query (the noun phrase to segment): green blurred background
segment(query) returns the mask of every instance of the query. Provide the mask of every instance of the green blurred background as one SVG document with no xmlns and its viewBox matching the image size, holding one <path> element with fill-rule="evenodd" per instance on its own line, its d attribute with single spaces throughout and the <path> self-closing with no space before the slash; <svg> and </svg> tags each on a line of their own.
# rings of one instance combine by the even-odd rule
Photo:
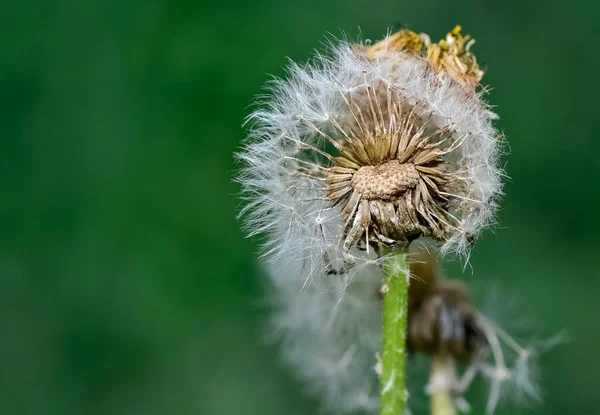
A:
<svg viewBox="0 0 600 415">
<path fill-rule="evenodd" d="M 230 181 L 235 167 L 232 155 L 244 135 L 241 125 L 253 97 L 271 74 L 282 75 L 286 56 L 305 61 L 329 33 L 377 39 L 394 23 L 427 32 L 436 40 L 458 23 L 478 40 L 474 50 L 487 72 L 484 81 L 493 86 L 490 99 L 501 116 L 499 126 L 508 136 L 512 153 L 506 159 L 509 176 L 498 230 L 487 233 L 472 254 L 473 271 L 464 276 L 486 288 L 488 281 L 523 299 L 529 316 L 542 321 L 546 334 L 568 328 L 574 340 L 545 355 L 541 363 L 546 405 L 526 411 L 509 407 L 499 413 L 600 414 L 598 267 L 599 197 L 598 129 L 599 3 L 581 0 L 423 1 L 322 0 L 241 2 L 226 0 L 212 3 L 158 0 L 124 1 L 4 1 L 0 9 L 0 138 L 2 146 L 0 168 L 0 414 L 95 414 L 304 415 L 317 413 L 318 401 L 305 397 L 300 386 L 277 361 L 277 348 L 263 344 L 265 314 L 260 302 L 265 283 L 255 259 L 256 241 L 245 239 L 235 219 L 238 187 Z M 452 276 L 460 276 L 460 263 L 446 266 Z"/>
</svg>

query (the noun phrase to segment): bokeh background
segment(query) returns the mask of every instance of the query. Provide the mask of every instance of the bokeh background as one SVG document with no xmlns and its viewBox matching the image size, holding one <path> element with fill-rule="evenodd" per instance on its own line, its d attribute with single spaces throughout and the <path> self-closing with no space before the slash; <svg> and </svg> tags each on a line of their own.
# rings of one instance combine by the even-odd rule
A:
<svg viewBox="0 0 600 415">
<path fill-rule="evenodd" d="M 511 154 L 506 159 L 509 176 L 498 230 L 487 233 L 472 253 L 471 266 L 462 276 L 461 263 L 448 263 L 447 272 L 476 282 L 479 287 L 498 286 L 522 300 L 530 317 L 538 320 L 549 335 L 568 327 L 573 341 L 546 354 L 541 361 L 546 404 L 533 409 L 507 408 L 498 413 L 598 414 L 600 316 L 598 267 L 599 199 L 598 75 L 600 71 L 598 47 L 599 3 L 580 0 L 433 1 L 344 0 L 187 2 L 160 0 L 3 2 L 0 8 L 0 195 L 0 414 L 87 414 L 302 415 L 318 413 L 318 401 L 303 394 L 302 387 L 277 360 L 277 346 L 263 344 L 265 313 L 261 304 L 264 282 L 255 258 L 257 241 L 245 239 L 235 218 L 237 185 L 230 179 L 236 167 L 232 156 L 244 135 L 242 121 L 250 110 L 248 105 L 270 74 L 282 75 L 286 56 L 305 61 L 329 34 L 379 39 L 390 25 L 405 25 L 439 39 L 458 22 L 477 39 L 474 50 L 487 72 L 484 80 L 494 87 L 489 98 L 501 116 L 499 126 L 510 139 Z M 481 397 L 474 395 L 475 413 L 481 413 Z"/>
</svg>

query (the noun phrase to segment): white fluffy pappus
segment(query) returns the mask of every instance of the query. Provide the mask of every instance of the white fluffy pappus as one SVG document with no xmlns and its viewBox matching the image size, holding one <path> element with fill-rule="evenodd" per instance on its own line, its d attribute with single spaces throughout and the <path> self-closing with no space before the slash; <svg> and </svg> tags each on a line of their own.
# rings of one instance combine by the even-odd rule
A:
<svg viewBox="0 0 600 415">
<path fill-rule="evenodd" d="M 390 107 L 376 110 L 381 116 L 381 125 L 390 129 L 391 107 L 405 109 L 397 118 L 412 116 L 427 129 L 446 129 L 436 139 L 447 153 L 442 158 L 461 175 L 462 189 L 452 194 L 443 193 L 449 204 L 448 217 L 433 219 L 448 224 L 452 231 L 443 235 L 442 253 L 466 254 L 470 243 L 483 228 L 493 223 L 497 199 L 501 192 L 501 170 L 499 163 L 502 141 L 491 123 L 494 115 L 474 88 L 463 86 L 435 70 L 424 60 L 412 53 L 392 50 L 373 59 L 367 59 L 354 44 L 342 42 L 332 45 L 328 55 L 318 54 L 312 63 L 302 66 L 290 63 L 288 78 L 271 81 L 268 95 L 260 99 L 261 106 L 248 117 L 249 135 L 242 150 L 236 155 L 242 164 L 237 180 L 242 186 L 242 197 L 247 203 L 242 212 L 249 235 L 264 234 L 264 259 L 308 260 L 312 276 L 322 272 L 324 259 L 334 262 L 342 258 L 348 225 L 342 212 L 344 203 L 331 199 L 331 184 L 329 190 L 318 173 L 331 167 L 332 141 L 341 142 L 356 129 L 377 129 L 378 113 L 356 124 L 356 105 L 366 107 L 375 104 Z"/>
<path fill-rule="evenodd" d="M 377 351 L 381 349 L 381 306 L 378 295 L 382 273 L 376 261 L 360 260 L 350 273 L 360 273 L 360 278 L 346 275 L 334 275 L 318 284 L 309 284 L 302 289 L 303 270 L 295 264 L 282 261 L 269 264 L 267 271 L 272 275 L 272 285 L 268 298 L 271 311 L 269 338 L 281 343 L 280 354 L 282 361 L 293 368 L 295 377 L 306 385 L 308 394 L 319 397 L 324 410 L 333 413 L 351 413 L 361 411 L 376 413 L 379 402 L 379 382 L 375 368 Z"/>
</svg>

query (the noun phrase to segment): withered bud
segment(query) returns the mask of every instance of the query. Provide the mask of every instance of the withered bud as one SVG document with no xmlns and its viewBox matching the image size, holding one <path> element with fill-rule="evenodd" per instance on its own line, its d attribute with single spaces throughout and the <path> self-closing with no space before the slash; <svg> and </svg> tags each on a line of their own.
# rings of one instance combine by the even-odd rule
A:
<svg viewBox="0 0 600 415">
<path fill-rule="evenodd" d="M 458 280 L 448 280 L 437 278 L 440 273 L 435 256 L 425 251 L 419 253 L 415 261 L 411 265 L 411 274 L 412 278 L 409 294 L 409 304 L 407 346 L 414 352 L 432 355 L 447 355 L 458 361 L 469 361 L 474 356 L 484 351 L 488 347 L 483 330 L 479 325 L 477 321 L 475 308 L 471 305 L 466 284 Z"/>
</svg>

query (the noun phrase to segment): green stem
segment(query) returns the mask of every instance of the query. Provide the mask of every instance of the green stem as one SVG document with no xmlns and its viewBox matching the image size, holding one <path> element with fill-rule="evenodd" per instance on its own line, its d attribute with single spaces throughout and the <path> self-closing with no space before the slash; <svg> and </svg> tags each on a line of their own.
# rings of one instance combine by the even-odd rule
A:
<svg viewBox="0 0 600 415">
<path fill-rule="evenodd" d="M 402 415 L 406 399 L 405 384 L 405 360 L 409 274 L 406 249 L 391 252 L 384 266 L 383 306 L 383 344 L 381 360 L 382 369 L 381 376 L 380 403 L 380 415 Z"/>
</svg>

